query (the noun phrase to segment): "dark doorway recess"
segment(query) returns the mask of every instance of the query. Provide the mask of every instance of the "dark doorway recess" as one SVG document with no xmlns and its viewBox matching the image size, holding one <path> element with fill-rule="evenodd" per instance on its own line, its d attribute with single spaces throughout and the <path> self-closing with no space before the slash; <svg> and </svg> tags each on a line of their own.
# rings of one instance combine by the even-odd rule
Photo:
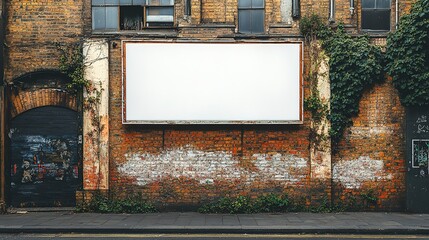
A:
<svg viewBox="0 0 429 240">
<path fill-rule="evenodd" d="M 14 207 L 66 207 L 75 206 L 76 202 L 75 194 L 77 189 L 81 187 L 82 183 L 81 175 L 81 162 L 78 152 L 78 112 L 66 108 L 51 106 L 47 106 L 29 110 L 19 115 L 11 120 L 9 133 L 10 143 L 10 205 Z"/>
<path fill-rule="evenodd" d="M 429 160 L 429 107 L 411 108 L 407 109 L 407 128 L 406 132 L 407 140 L 407 161 L 408 165 L 407 182 L 407 207 L 409 211 L 416 212 L 429 212 L 429 176 L 428 172 L 429 168 L 428 166 Z"/>
</svg>

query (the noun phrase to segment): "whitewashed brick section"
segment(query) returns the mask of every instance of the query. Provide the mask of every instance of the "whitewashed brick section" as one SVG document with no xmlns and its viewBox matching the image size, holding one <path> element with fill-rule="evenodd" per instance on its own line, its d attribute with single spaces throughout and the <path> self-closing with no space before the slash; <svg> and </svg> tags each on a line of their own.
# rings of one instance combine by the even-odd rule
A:
<svg viewBox="0 0 429 240">
<path fill-rule="evenodd" d="M 308 162 L 305 159 L 297 157 L 293 155 L 283 155 L 279 153 L 273 154 L 254 154 L 252 157 L 252 161 L 258 169 L 258 171 L 255 177 L 259 177 L 263 180 L 272 180 L 279 181 L 296 182 L 300 181 L 305 178 L 308 170 L 307 166 Z"/>
<path fill-rule="evenodd" d="M 293 155 L 284 155 L 279 153 L 269 154 L 254 154 L 251 158 L 251 162 L 257 168 L 251 170 L 241 167 L 238 159 L 233 156 L 231 152 L 223 151 L 203 151 L 194 149 L 191 147 L 187 146 L 182 148 L 177 148 L 165 150 L 160 154 L 142 153 L 129 153 L 125 155 L 127 162 L 118 166 L 118 171 L 122 174 L 127 176 L 136 178 L 138 185 L 145 185 L 169 176 L 174 178 L 185 177 L 197 180 L 202 184 L 211 184 L 217 180 L 228 180 L 241 179 L 250 183 L 255 180 L 274 181 L 280 181 L 286 183 L 295 183 L 304 179 L 308 170 L 308 161 Z"/>
<path fill-rule="evenodd" d="M 362 156 L 357 159 L 340 161 L 333 165 L 333 178 L 334 182 L 341 183 L 345 188 L 352 189 L 359 189 L 365 181 L 373 181 L 388 180 L 392 179 L 392 174 L 386 174 L 384 170 L 384 164 L 383 160 L 374 160 L 367 156 Z"/>
</svg>

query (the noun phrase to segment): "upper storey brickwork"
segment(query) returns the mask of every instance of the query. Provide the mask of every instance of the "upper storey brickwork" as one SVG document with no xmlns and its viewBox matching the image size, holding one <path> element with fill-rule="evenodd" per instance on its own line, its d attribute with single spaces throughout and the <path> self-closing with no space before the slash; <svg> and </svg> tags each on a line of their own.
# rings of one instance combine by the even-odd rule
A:
<svg viewBox="0 0 429 240">
<path fill-rule="evenodd" d="M 56 45 L 80 41 L 84 38 L 95 37 L 131 38 L 196 39 L 241 38 L 288 38 L 299 37 L 299 21 L 302 16 L 307 16 L 313 13 L 318 14 L 328 23 L 329 18 L 333 24 L 343 22 L 351 33 L 361 33 L 362 23 L 362 4 L 364 0 L 345 1 L 333 0 L 198 0 L 130 0 L 126 1 L 104 0 L 34 0 L 30 1 L 12 0 L 6 2 L 5 16 L 6 21 L 5 44 L 5 71 L 6 81 L 10 81 L 26 73 L 41 70 L 58 68 L 60 52 Z M 379 2 L 388 2 L 388 13 L 390 17 L 389 28 L 395 30 L 396 14 L 400 16 L 409 11 L 411 4 L 414 0 L 402 0 L 398 2 L 399 9 L 397 13 L 395 0 L 365 0 Z M 132 25 L 135 19 L 139 21 L 137 25 Z M 111 28 L 103 28 L 107 23 Z M 353 2 L 353 12 L 350 3 Z"/>
<path fill-rule="evenodd" d="M 58 68 L 60 52 L 57 45 L 79 41 L 82 36 L 84 23 L 82 18 L 83 8 L 83 0 L 35 0 L 29 1 L 15 0 L 11 0 L 6 2 L 6 47 L 5 51 L 6 55 L 6 68 L 5 70 L 6 80 L 9 81 L 26 73 L 46 69 L 54 69 Z"/>
</svg>

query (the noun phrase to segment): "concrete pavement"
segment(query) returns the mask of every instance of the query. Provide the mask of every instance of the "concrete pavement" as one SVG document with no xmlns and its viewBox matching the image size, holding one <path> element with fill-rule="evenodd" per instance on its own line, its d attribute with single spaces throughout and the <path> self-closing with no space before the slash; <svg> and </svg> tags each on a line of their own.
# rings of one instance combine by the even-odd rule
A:
<svg viewBox="0 0 429 240">
<path fill-rule="evenodd" d="M 61 212 L 31 212 L 0 215 L 0 233 L 250 233 L 290 234 L 294 233 L 357 234 L 422 234 L 429 235 L 429 214 L 388 213 L 376 212 L 313 213 L 258 214 L 202 214 L 191 212 L 152 213 L 148 214 L 107 214 L 85 213 L 75 213 L 71 211 Z"/>
</svg>

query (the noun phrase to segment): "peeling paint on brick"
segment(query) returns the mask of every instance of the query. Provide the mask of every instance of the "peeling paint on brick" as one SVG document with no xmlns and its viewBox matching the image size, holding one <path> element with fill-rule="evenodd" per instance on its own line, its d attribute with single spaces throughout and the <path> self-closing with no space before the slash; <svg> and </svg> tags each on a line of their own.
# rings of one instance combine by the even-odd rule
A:
<svg viewBox="0 0 429 240">
<path fill-rule="evenodd" d="M 253 154 L 250 159 L 256 168 L 252 171 L 239 166 L 239 160 L 233 156 L 232 152 L 224 151 L 205 151 L 197 150 L 189 146 L 181 148 L 176 148 L 163 151 L 161 154 L 141 153 L 129 153 L 125 155 L 127 162 L 117 167 L 120 173 L 136 179 L 138 185 L 145 185 L 152 182 L 160 180 L 164 177 L 172 177 L 176 178 L 183 177 L 195 179 L 202 184 L 211 184 L 216 181 L 223 180 L 245 179 L 248 183 L 257 179 L 264 181 L 298 182 L 306 178 L 307 166 L 307 160 L 293 155 L 284 155 L 279 153 L 269 154 Z"/>
<path fill-rule="evenodd" d="M 392 174 L 386 174 L 384 170 L 384 164 L 383 160 L 374 160 L 367 156 L 362 156 L 357 159 L 351 160 L 346 160 L 340 161 L 333 166 L 333 180 L 338 183 L 341 183 L 345 188 L 352 189 L 357 189 L 361 187 L 364 182 L 368 181 L 372 181 L 389 180 L 393 178 Z"/>
</svg>

